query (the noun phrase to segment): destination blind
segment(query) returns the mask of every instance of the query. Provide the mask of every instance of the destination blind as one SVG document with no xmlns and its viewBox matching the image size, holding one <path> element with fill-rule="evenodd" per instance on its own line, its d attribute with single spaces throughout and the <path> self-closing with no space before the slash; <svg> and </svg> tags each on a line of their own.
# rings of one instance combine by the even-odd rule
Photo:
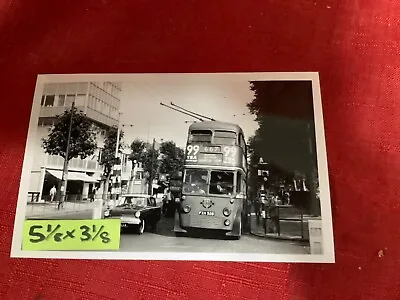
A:
<svg viewBox="0 0 400 300">
<path fill-rule="evenodd" d="M 189 144 L 186 149 L 185 163 L 203 164 L 214 165 L 226 165 L 230 166 L 237 165 L 240 161 L 239 150 L 237 146 L 205 146 L 203 145 Z"/>
</svg>

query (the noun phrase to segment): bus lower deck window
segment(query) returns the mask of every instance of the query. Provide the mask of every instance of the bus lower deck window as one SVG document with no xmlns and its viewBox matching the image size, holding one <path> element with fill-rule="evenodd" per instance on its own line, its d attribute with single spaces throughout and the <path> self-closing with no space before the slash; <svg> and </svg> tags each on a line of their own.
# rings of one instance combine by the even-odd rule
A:
<svg viewBox="0 0 400 300">
<path fill-rule="evenodd" d="M 233 172 L 213 171 L 211 172 L 210 185 L 210 194 L 219 194 L 230 195 L 233 193 L 234 179 L 234 174 Z"/>
<path fill-rule="evenodd" d="M 208 172 L 209 171 L 205 170 L 195 169 L 197 170 L 186 170 L 185 173 L 184 185 L 183 188 L 184 192 L 188 193 L 205 194 L 207 191 L 207 182 Z"/>
</svg>

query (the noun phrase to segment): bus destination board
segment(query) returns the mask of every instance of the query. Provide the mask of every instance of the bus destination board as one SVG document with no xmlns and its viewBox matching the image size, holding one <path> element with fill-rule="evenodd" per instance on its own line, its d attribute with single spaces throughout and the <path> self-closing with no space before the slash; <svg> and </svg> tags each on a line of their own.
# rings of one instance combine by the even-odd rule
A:
<svg viewBox="0 0 400 300">
<path fill-rule="evenodd" d="M 217 153 L 221 152 L 221 147 L 219 146 L 204 146 L 203 150 L 202 151 L 202 152 L 211 153 Z"/>
<path fill-rule="evenodd" d="M 187 146 L 186 153 L 186 157 L 185 162 L 188 163 L 204 164 L 213 165 L 223 165 L 232 166 L 236 165 L 239 161 L 237 147 L 233 146 L 207 146 L 191 144 Z"/>
<path fill-rule="evenodd" d="M 222 154 L 220 153 L 200 153 L 198 157 L 198 163 L 203 164 L 218 164 L 218 165 L 222 163 Z"/>
</svg>

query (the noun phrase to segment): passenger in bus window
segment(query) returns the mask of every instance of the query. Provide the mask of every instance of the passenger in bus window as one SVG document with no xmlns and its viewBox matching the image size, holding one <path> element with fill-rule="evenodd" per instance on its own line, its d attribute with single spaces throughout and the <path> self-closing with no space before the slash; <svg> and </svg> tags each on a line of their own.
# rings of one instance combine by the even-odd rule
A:
<svg viewBox="0 0 400 300">
<path fill-rule="evenodd" d="M 211 176 L 210 187 L 210 193 L 213 194 L 218 194 L 231 195 L 233 192 L 233 173 L 231 172 L 212 172 Z"/>
<path fill-rule="evenodd" d="M 200 194 L 204 194 L 207 192 L 203 189 L 202 188 L 202 184 L 200 183 L 201 184 L 197 183 L 195 183 L 193 184 L 194 190 L 193 188 L 192 193 Z"/>
<path fill-rule="evenodd" d="M 185 181 L 184 186 L 184 191 L 188 193 L 197 194 L 205 194 L 207 189 L 207 171 L 201 170 L 188 170 L 186 173 Z"/>
</svg>

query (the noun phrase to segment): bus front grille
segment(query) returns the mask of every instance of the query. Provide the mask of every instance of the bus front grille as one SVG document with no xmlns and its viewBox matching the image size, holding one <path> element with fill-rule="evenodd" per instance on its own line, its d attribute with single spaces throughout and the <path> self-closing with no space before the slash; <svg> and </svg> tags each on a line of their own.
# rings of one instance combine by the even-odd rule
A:
<svg viewBox="0 0 400 300">
<path fill-rule="evenodd" d="M 191 227 L 205 228 L 210 229 L 222 229 L 223 227 L 223 222 L 222 218 L 215 217 L 209 216 L 205 216 L 193 215 L 195 216 L 191 216 L 190 221 Z"/>
</svg>

